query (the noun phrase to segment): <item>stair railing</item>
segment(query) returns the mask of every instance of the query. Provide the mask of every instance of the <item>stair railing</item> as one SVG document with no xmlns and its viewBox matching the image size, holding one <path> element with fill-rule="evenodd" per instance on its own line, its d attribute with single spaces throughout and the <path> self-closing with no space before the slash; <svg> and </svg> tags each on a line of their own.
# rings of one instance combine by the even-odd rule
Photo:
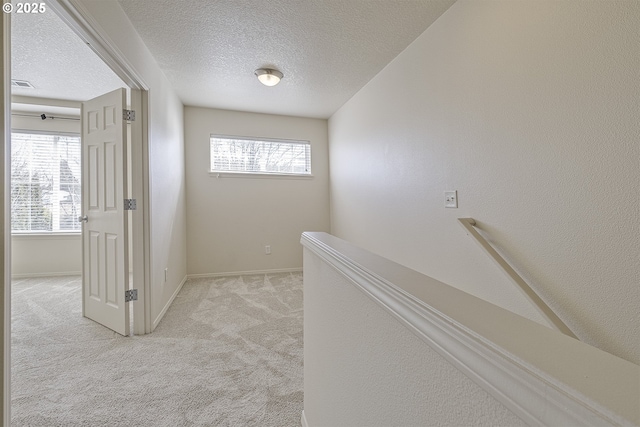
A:
<svg viewBox="0 0 640 427">
<path fill-rule="evenodd" d="M 549 321 L 557 330 L 569 336 L 577 339 L 576 335 L 572 332 L 569 328 L 521 277 L 475 228 L 477 222 L 472 218 L 457 218 L 461 224 L 493 260 L 498 264 L 523 292 L 545 319 Z"/>
</svg>

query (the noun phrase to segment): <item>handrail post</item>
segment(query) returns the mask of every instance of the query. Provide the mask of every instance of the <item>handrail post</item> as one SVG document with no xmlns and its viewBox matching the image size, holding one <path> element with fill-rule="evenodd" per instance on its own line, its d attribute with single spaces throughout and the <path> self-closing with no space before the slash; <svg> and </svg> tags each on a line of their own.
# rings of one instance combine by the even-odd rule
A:
<svg viewBox="0 0 640 427">
<path fill-rule="evenodd" d="M 572 332 L 569 328 L 542 299 L 537 294 L 524 280 L 488 242 L 475 228 L 477 222 L 472 218 L 457 218 L 460 223 L 475 239 L 490 257 L 496 262 L 524 293 L 525 295 L 546 320 L 547 320 L 559 331 L 569 336 L 577 339 L 576 335 Z"/>
</svg>

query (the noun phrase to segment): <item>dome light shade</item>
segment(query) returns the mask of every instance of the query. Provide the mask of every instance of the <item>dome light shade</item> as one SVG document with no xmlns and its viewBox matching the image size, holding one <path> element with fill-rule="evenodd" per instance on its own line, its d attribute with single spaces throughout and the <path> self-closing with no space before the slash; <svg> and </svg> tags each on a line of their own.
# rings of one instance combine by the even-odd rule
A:
<svg viewBox="0 0 640 427">
<path fill-rule="evenodd" d="M 267 86 L 274 86 L 278 84 L 283 77 L 283 74 L 278 70 L 263 68 L 255 70 L 255 74 L 258 78 L 261 83 Z"/>
</svg>

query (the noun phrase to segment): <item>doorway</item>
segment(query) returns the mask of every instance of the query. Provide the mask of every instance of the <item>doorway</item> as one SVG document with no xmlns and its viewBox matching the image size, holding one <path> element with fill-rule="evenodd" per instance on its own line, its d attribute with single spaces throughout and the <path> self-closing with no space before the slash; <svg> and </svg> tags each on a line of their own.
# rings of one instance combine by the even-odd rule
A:
<svg viewBox="0 0 640 427">
<path fill-rule="evenodd" d="M 149 281 L 149 234 L 147 217 L 148 213 L 148 160 L 147 123 L 148 88 L 135 75 L 126 64 L 120 63 L 109 47 L 105 43 L 98 40 L 75 9 L 71 9 L 57 1 L 47 3 L 50 13 L 55 12 L 88 45 L 106 62 L 131 89 L 131 107 L 136 110 L 139 120 L 130 128 L 133 142 L 131 155 L 132 163 L 132 194 L 138 201 L 138 209 L 131 214 L 133 227 L 132 240 L 133 276 L 138 288 L 139 303 L 134 308 L 136 321 L 134 327 L 136 335 L 151 332 L 151 322 L 148 308 L 150 304 Z M 4 290 L 2 322 L 4 348 L 2 352 L 2 411 L 1 418 L 6 426 L 10 423 L 10 318 L 10 268 L 5 268 L 3 274 Z M 4 100 L 2 114 L 5 133 L 5 147 L 10 138 L 8 128 L 10 112 L 8 95 L 9 87 L 10 39 L 9 28 L 10 16 L 3 15 L 2 35 L 4 82 Z M 5 207 L 3 214 L 5 243 L 3 250 L 4 266 L 10 265 L 10 231 L 8 198 L 5 196 Z M 9 194 L 8 180 L 8 154 L 5 149 L 3 159 L 5 174 L 5 194 Z"/>
<path fill-rule="evenodd" d="M 12 129 L 14 140 L 12 147 L 12 259 L 14 277 L 75 275 L 82 272 L 82 245 L 80 235 L 83 225 L 75 220 L 83 214 L 80 195 L 81 167 L 86 168 L 87 161 L 82 162 L 80 138 L 81 128 L 80 112 L 81 102 L 68 99 L 87 100 L 118 87 L 127 87 L 126 83 L 116 75 L 55 12 L 36 15 L 15 15 L 12 21 L 12 73 Z M 135 99 L 135 94 L 127 88 L 127 109 Z M 134 169 L 129 161 L 125 169 L 131 183 L 131 174 Z M 131 184 L 125 198 L 133 198 Z M 133 232 L 136 221 L 132 215 L 130 223 Z M 128 245 L 132 258 L 134 254 L 132 245 Z M 144 327 L 138 327 L 138 333 L 144 333 Z M 131 138 L 138 136 L 132 129 Z"/>
</svg>

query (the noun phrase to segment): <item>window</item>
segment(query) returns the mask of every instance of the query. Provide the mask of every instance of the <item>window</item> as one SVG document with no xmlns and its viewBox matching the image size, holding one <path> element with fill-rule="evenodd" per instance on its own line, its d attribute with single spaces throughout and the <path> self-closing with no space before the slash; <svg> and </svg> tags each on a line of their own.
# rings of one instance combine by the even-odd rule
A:
<svg viewBox="0 0 640 427">
<path fill-rule="evenodd" d="M 260 174 L 289 175 L 311 175 L 311 146 L 309 141 L 278 140 L 220 136 L 210 135 L 210 172 L 222 172 Z"/>
<path fill-rule="evenodd" d="M 45 232 L 80 232 L 81 224 L 76 220 L 81 211 L 81 152 L 80 137 L 75 135 L 29 133 L 13 132 L 12 137 L 11 156 L 11 230 L 18 233 Z"/>
</svg>

